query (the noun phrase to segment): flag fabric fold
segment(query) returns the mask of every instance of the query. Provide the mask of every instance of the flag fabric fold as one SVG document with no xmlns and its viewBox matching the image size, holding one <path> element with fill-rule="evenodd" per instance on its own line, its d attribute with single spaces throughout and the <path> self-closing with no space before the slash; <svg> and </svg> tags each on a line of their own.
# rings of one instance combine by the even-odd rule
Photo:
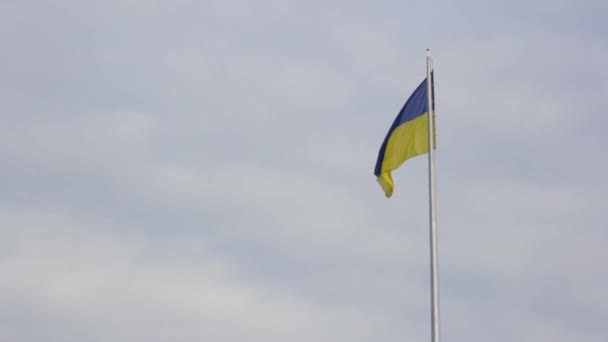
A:
<svg viewBox="0 0 608 342">
<path fill-rule="evenodd" d="M 391 126 L 381 146 L 376 164 L 374 173 L 387 198 L 393 194 L 394 184 L 391 173 L 404 163 L 408 159 L 429 152 L 428 130 L 429 118 L 428 99 L 427 95 L 428 91 L 427 79 L 425 79 L 416 89 L 404 105 Z M 431 72 L 431 89 L 433 89 L 433 77 Z"/>
</svg>

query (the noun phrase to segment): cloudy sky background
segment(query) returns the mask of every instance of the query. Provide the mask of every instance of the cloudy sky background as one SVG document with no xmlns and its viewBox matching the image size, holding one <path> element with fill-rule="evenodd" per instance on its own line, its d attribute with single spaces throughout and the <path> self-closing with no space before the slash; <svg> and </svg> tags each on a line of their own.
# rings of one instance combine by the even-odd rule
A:
<svg viewBox="0 0 608 342">
<path fill-rule="evenodd" d="M 541 0 L 433 2 L 241 0 L 211 1 L 30 1 L 2 0 L 0 12 L 0 340 L 20 342 L 145 341 L 318 341 L 429 341 L 429 313 L 426 158 L 412 159 L 395 173 L 396 194 L 387 201 L 372 174 L 380 143 L 401 105 L 425 75 L 425 49 L 430 46 L 435 57 L 438 122 L 438 175 L 442 324 L 443 341 L 607 341 L 608 304 L 606 171 L 608 72 L 606 1 Z"/>
</svg>

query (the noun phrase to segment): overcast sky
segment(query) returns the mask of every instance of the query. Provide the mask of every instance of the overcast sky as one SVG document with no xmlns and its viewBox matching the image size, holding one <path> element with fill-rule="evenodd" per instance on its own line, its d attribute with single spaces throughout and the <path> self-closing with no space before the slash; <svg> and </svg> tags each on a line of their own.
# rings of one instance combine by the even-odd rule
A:
<svg viewBox="0 0 608 342">
<path fill-rule="evenodd" d="M 0 340 L 16 342 L 148 342 L 181 341 L 240 342 L 430 341 L 426 155 L 410 160 L 395 172 L 395 195 L 388 201 L 372 175 L 379 147 L 389 127 L 405 100 L 425 76 L 425 48 L 431 48 L 435 61 L 437 121 L 438 209 L 442 335 L 444 342 L 497 341 L 605 342 L 608 338 L 607 168 L 608 44 L 607 2 L 599 0 L 432 1 L 426 2 L 338 0 L 84 1 L 71 0 L 37 1 L 0 0 Z"/>
</svg>

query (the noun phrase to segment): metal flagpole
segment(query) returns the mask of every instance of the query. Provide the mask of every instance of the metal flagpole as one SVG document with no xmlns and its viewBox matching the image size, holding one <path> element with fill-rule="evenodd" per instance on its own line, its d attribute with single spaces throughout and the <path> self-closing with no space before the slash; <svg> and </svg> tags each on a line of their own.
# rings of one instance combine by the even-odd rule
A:
<svg viewBox="0 0 608 342">
<path fill-rule="evenodd" d="M 431 292 L 431 314 L 432 336 L 432 342 L 440 342 L 439 308 L 438 270 L 437 238 L 436 215 L 436 209 L 435 202 L 436 198 L 435 189 L 435 158 L 434 151 L 435 147 L 434 106 L 432 76 L 432 61 L 430 51 L 431 50 L 427 49 L 427 96 L 429 112 L 428 113 L 428 135 L 429 151 L 428 155 L 429 169 L 429 211 L 430 233 L 430 258 Z"/>
</svg>

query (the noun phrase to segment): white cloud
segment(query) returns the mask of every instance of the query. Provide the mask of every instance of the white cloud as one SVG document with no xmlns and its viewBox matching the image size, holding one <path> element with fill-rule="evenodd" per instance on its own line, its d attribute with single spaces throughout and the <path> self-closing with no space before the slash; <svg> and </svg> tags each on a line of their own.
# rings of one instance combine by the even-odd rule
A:
<svg viewBox="0 0 608 342">
<path fill-rule="evenodd" d="M 197 243 L 199 257 L 195 258 L 182 258 L 163 241 L 153 240 L 141 235 L 118 233 L 114 230 L 108 230 L 109 222 L 87 222 L 60 212 L 47 210 L 29 211 L 12 210 L 1 214 L 5 251 L 2 258 L 3 270 L 7 280 L 1 285 L 2 301 L 9 301 L 18 307 L 6 308 L 14 312 L 28 310 L 30 325 L 43 324 L 47 321 L 69 330 L 55 330 L 44 338 L 74 340 L 79 338 L 124 341 L 134 338 L 158 341 L 174 338 L 185 340 L 215 339 L 227 341 L 240 341 L 253 338 L 274 341 L 287 339 L 301 341 L 313 339 L 321 341 L 344 337 L 357 341 L 367 340 L 377 333 L 382 334 L 383 321 L 348 306 L 322 305 L 296 297 L 276 288 L 270 288 L 239 275 L 238 265 L 232 265 L 207 251 L 204 243 Z M 30 332 L 18 330 L 24 327 L 12 326 L 3 331 L 4 336 L 27 336 Z M 78 333 L 74 339 L 69 336 L 74 332 Z"/>
</svg>

